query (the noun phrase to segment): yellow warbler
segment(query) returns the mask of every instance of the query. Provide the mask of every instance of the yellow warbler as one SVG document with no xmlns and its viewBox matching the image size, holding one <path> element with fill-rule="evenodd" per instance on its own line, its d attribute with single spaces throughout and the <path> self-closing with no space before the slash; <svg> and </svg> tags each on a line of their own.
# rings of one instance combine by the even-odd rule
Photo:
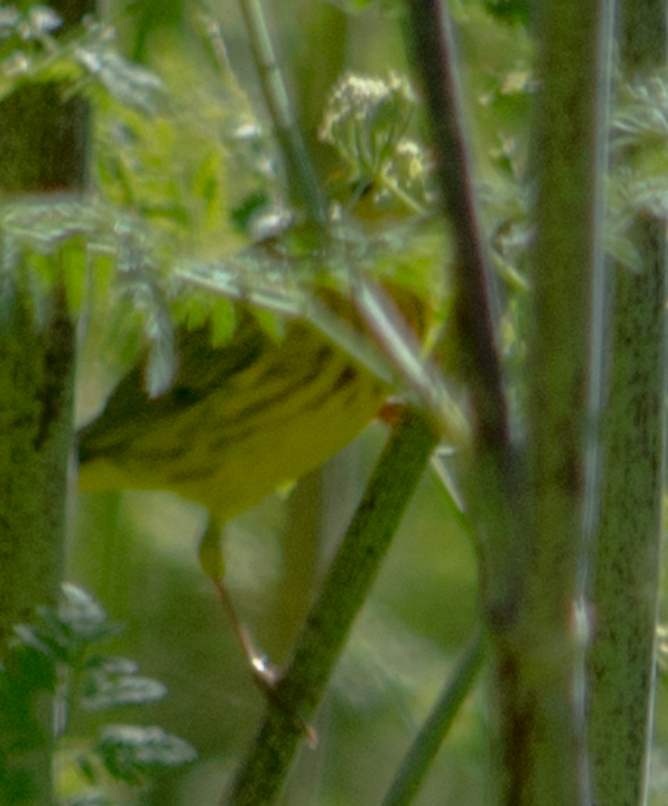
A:
<svg viewBox="0 0 668 806">
<path fill-rule="evenodd" d="M 275 341 L 264 331 L 250 312 L 242 310 L 238 327 L 229 342 L 214 348 L 207 327 L 178 331 L 179 370 L 169 391 L 153 399 L 144 390 L 144 365 L 138 364 L 121 380 L 99 417 L 79 432 L 79 488 L 86 492 L 125 488 L 169 490 L 207 506 L 212 519 L 199 549 L 202 568 L 213 580 L 232 621 L 233 628 L 260 684 L 271 687 L 271 678 L 238 619 L 222 580 L 224 569 L 219 543 L 220 524 L 254 505 L 279 486 L 315 468 L 353 439 L 379 412 L 390 389 L 304 319 L 290 320 L 283 338 Z M 395 290 L 394 295 L 412 323 L 421 330 L 423 307 L 412 294 Z M 329 300 L 359 330 L 362 325 L 341 297 Z"/>
<path fill-rule="evenodd" d="M 232 339 L 222 346 L 212 347 L 207 327 L 179 331 L 179 370 L 171 389 L 153 400 L 144 390 L 142 364 L 135 367 L 121 381 L 99 417 L 79 432 L 79 486 L 85 492 L 124 488 L 169 490 L 205 505 L 220 523 L 257 504 L 268 492 L 316 467 L 353 439 L 380 410 L 389 388 L 308 323 L 297 319 L 289 323 L 284 337 L 277 341 L 264 332 L 251 314 L 245 313 Z"/>
</svg>

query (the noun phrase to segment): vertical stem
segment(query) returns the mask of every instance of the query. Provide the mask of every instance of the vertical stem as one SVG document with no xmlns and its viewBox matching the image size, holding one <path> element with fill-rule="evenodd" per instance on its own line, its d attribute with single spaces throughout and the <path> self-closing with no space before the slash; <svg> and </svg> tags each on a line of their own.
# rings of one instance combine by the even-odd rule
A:
<svg viewBox="0 0 668 806">
<path fill-rule="evenodd" d="M 73 329 L 62 294 L 55 291 L 49 320 L 41 329 L 36 327 L 29 310 L 29 303 L 19 292 L 13 301 L 3 300 L 3 328 L 0 334 L 0 657 L 4 656 L 13 626 L 19 622 L 33 620 L 36 606 L 56 603 L 63 575 L 65 547 L 65 513 L 68 460 L 71 438 L 74 374 Z M 43 699 L 31 703 L 44 739 L 40 746 L 24 749 L 13 747 L 11 737 L 0 735 L 0 802 L 9 806 L 50 806 L 53 802 L 51 774 L 53 739 L 51 699 L 45 690 Z"/>
<path fill-rule="evenodd" d="M 510 805 L 515 793 L 512 786 L 514 758 L 512 728 L 517 719 L 517 700 L 507 694 L 514 691 L 517 660 L 509 636 L 516 622 L 523 593 L 524 558 L 530 537 L 526 528 L 523 499 L 525 492 L 524 471 L 511 443 L 503 376 L 496 334 L 498 316 L 492 278 L 476 208 L 467 133 L 463 115 L 451 23 L 441 0 L 409 0 L 410 44 L 425 95 L 438 171 L 440 190 L 456 250 L 452 268 L 455 292 L 454 310 L 457 344 L 461 357 L 461 373 L 472 394 L 475 442 L 470 467 L 462 456 L 462 487 L 478 541 L 482 597 L 487 626 L 494 651 L 493 661 L 498 708 L 496 713 L 498 756 L 501 784 L 497 802 Z"/>
<path fill-rule="evenodd" d="M 455 258 L 453 268 L 455 336 L 461 359 L 461 374 L 471 391 L 474 419 L 474 454 L 471 466 L 467 467 L 467 457 L 461 457 L 463 487 L 480 546 L 482 592 L 486 615 L 493 640 L 502 620 L 509 618 L 518 596 L 520 564 L 518 554 L 525 539 L 518 514 L 522 488 L 521 475 L 510 440 L 508 413 L 496 328 L 498 316 L 494 285 L 473 192 L 473 178 L 461 97 L 454 44 L 449 17 L 440 0 L 409 0 L 410 23 L 409 43 L 420 77 L 428 111 L 445 215 L 450 226 L 455 247 Z"/>
<path fill-rule="evenodd" d="M 666 266 L 665 223 L 640 214 L 629 233 L 643 268 L 636 273 L 623 266 L 614 266 L 615 295 L 611 326 L 613 354 L 609 399 L 603 423 L 607 464 L 603 486 L 603 511 L 594 555 L 595 563 L 591 597 L 595 615 L 595 633 L 589 660 L 590 688 L 590 745 L 597 802 L 612 806 L 640 806 L 647 802 L 647 780 L 654 687 L 654 653 L 659 581 L 665 441 L 666 323 Z M 635 0 L 621 4 L 619 23 L 619 37 L 622 66 L 627 78 L 638 78 L 666 65 L 666 6 L 662 0 Z"/>
<path fill-rule="evenodd" d="M 606 85 L 606 42 L 612 5 L 565 0 L 556 3 L 542 2 L 537 21 L 539 90 L 533 146 L 536 164 L 536 232 L 534 252 L 534 330 L 529 347 L 529 510 L 532 526 L 532 542 L 525 569 L 525 595 L 516 629 L 508 692 L 513 701 L 504 764 L 508 777 L 505 802 L 516 804 L 584 804 L 590 800 L 582 702 L 577 698 L 582 686 L 582 648 L 578 644 L 575 608 L 584 559 L 583 525 L 587 414 L 587 390 L 592 284 L 601 256 L 599 217 L 605 121 L 597 95 Z"/>
<path fill-rule="evenodd" d="M 36 605 L 56 604 L 64 569 L 67 475 L 72 426 L 74 363 L 74 330 L 67 308 L 64 290 L 59 282 L 37 302 L 25 274 L 30 270 L 19 260 L 0 279 L 0 579 L 0 659 L 4 656 L 14 623 L 32 618 Z M 86 179 L 87 108 L 78 97 L 64 102 L 56 84 L 24 85 L 0 104 L 0 188 L 5 196 L 82 190 Z M 53 743 L 53 718 L 50 699 L 45 691 L 44 700 L 33 704 L 44 738 L 42 746 L 23 750 L 12 746 L 11 737 L 0 736 L 0 802 L 16 806 L 50 806 L 54 802 L 51 775 Z M 94 7 L 90 1 L 63 0 L 50 4 L 63 17 L 65 30 Z M 56 255 L 53 275 L 59 276 Z"/>
<path fill-rule="evenodd" d="M 303 211 L 308 221 L 323 229 L 327 223 L 327 211 L 319 184 L 292 108 L 267 25 L 260 0 L 239 0 L 258 71 L 265 101 L 275 127 L 275 133 L 284 159 L 288 186 L 292 199 Z"/>
<path fill-rule="evenodd" d="M 610 398 L 605 415 L 606 459 L 602 517 L 596 545 L 592 603 L 595 614 L 595 635 L 590 654 L 590 738 L 597 800 L 607 806 L 639 806 L 645 802 L 654 680 L 654 654 L 662 525 L 665 398 L 665 240 L 663 223 L 648 218 L 637 220 L 634 233 L 635 246 L 643 256 L 643 272 L 634 273 L 625 267 L 617 267 L 613 325 L 614 352 Z"/>
<path fill-rule="evenodd" d="M 439 698 L 403 760 L 382 806 L 407 806 L 413 802 L 439 750 L 444 739 L 467 696 L 471 690 L 485 658 L 485 645 L 483 631 L 480 628 L 470 640 Z"/>
<path fill-rule="evenodd" d="M 449 17 L 439 0 L 409 0 L 411 27 L 410 36 L 413 56 L 419 71 L 428 110 L 437 161 L 439 184 L 456 251 L 454 265 L 455 298 L 459 346 L 466 353 L 462 360 L 463 369 L 474 396 L 478 441 L 482 450 L 504 450 L 508 441 L 507 408 L 504 393 L 496 330 L 498 314 L 492 278 L 473 191 L 473 178 L 456 61 L 453 37 Z"/>
</svg>

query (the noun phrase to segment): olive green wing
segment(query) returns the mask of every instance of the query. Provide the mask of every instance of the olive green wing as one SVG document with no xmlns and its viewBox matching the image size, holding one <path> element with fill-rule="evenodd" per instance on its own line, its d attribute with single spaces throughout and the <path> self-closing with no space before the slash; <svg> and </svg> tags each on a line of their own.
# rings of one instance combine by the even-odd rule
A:
<svg viewBox="0 0 668 806">
<path fill-rule="evenodd" d="M 178 351 L 179 369 L 173 384 L 166 393 L 154 398 L 147 394 L 144 383 L 145 361 L 141 361 L 125 375 L 112 394 L 100 416 L 78 432 L 79 462 L 81 466 L 95 459 L 121 454 L 133 442 L 149 430 L 159 433 L 159 429 L 168 429 L 171 420 L 186 407 L 195 405 L 214 390 L 224 389 L 226 385 L 233 385 L 234 377 L 248 368 L 261 356 L 270 340 L 250 314 L 243 318 L 230 341 L 219 347 L 212 346 L 208 326 L 192 330 L 181 329 L 178 334 Z"/>
</svg>

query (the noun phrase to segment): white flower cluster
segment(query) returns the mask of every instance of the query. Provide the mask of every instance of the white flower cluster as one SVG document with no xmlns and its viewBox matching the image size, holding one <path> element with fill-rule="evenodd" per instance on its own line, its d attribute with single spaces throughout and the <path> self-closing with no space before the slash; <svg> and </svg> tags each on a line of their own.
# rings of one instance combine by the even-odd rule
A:
<svg viewBox="0 0 668 806">
<path fill-rule="evenodd" d="M 335 146 L 350 165 L 356 168 L 359 174 L 377 175 L 383 168 L 386 161 L 392 157 L 410 121 L 417 99 L 408 81 L 392 72 L 387 79 L 357 75 L 348 73 L 337 84 L 327 104 L 319 134 L 322 140 Z"/>
<path fill-rule="evenodd" d="M 351 169 L 351 179 L 361 187 L 371 189 L 374 201 L 380 206 L 397 201 L 411 212 L 423 213 L 431 204 L 433 193 L 429 189 L 431 173 L 431 162 L 424 147 L 406 135 L 417 104 L 417 98 L 407 79 L 391 72 L 387 78 L 364 76 L 348 73 L 338 82 L 327 104 L 319 134 L 321 140 L 334 146 Z"/>
</svg>

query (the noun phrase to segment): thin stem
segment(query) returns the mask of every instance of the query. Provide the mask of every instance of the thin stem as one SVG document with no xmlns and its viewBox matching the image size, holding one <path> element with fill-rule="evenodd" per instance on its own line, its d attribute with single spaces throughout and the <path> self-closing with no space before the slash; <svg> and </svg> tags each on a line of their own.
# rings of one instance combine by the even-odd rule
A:
<svg viewBox="0 0 668 806">
<path fill-rule="evenodd" d="M 409 37 L 413 58 L 419 70 L 432 130 L 433 147 L 438 167 L 439 187 L 455 246 L 451 283 L 454 287 L 453 331 L 462 375 L 471 392 L 473 407 L 473 451 L 462 451 L 458 459 L 461 488 L 475 529 L 481 556 L 481 586 L 487 623 L 509 619 L 514 611 L 521 587 L 521 564 L 527 541 L 521 510 L 523 489 L 522 468 L 511 441 L 508 410 L 497 336 L 498 315 L 495 290 L 473 192 L 471 165 L 450 20 L 441 0 L 409 0 L 410 22 Z"/>
<path fill-rule="evenodd" d="M 493 284 L 473 194 L 471 163 L 468 146 L 450 22 L 441 0 L 409 0 L 413 57 L 419 70 L 429 115 L 437 164 L 440 190 L 455 244 L 454 275 L 460 346 L 468 354 L 464 361 L 475 398 L 479 445 L 495 450 L 504 449 L 508 442 L 508 422 L 496 330 L 497 311 Z"/>
<path fill-rule="evenodd" d="M 275 128 L 276 136 L 284 159 L 288 185 L 292 200 L 297 206 L 302 208 L 307 219 L 319 228 L 325 228 L 327 224 L 327 208 L 312 164 L 295 116 L 277 59 L 260 0 L 239 0 L 245 22 L 264 97 Z"/>
<path fill-rule="evenodd" d="M 447 681 L 442 693 L 429 716 L 406 755 L 386 797 L 383 802 L 383 806 L 408 806 L 414 799 L 444 739 L 473 685 L 485 658 L 485 650 L 483 633 L 480 628 L 470 640 L 452 675 Z"/>
</svg>

